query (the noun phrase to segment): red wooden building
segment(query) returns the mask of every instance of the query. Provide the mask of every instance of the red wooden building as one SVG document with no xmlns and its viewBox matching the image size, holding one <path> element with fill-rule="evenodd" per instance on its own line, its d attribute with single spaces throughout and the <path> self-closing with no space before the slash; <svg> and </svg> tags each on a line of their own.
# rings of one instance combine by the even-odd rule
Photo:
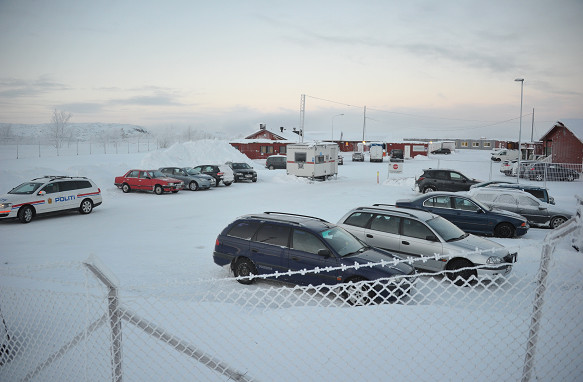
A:
<svg viewBox="0 0 583 382">
<path fill-rule="evenodd" d="M 564 163 L 583 164 L 583 120 L 568 120 L 563 123 L 559 121 L 541 138 L 543 145 L 544 156 L 551 156 L 552 163 Z"/>
</svg>

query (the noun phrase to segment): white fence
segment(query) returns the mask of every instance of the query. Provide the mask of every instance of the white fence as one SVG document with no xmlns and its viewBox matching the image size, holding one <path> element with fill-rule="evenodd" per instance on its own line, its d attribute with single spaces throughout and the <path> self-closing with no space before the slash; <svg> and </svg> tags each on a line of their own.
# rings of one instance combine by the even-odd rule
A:
<svg viewBox="0 0 583 382">
<path fill-rule="evenodd" d="M 253 285 L 242 285 L 232 278 L 227 279 L 121 288 L 118 282 L 96 258 L 83 263 L 51 264 L 26 268 L 4 266 L 0 268 L 1 354 L 0 381 L 118 381 L 203 380 L 220 381 L 283 380 L 298 381 L 389 380 L 465 380 L 477 381 L 507 380 L 578 380 L 583 374 L 583 281 L 581 276 L 566 278 L 553 267 L 553 259 L 573 250 L 564 243 L 583 235 L 580 210 L 577 217 L 550 233 L 543 245 L 539 272 L 535 277 L 516 274 L 490 281 L 474 280 L 470 285 L 458 286 L 442 275 L 419 275 L 408 295 L 401 295 L 392 290 L 391 302 L 348 304 L 346 294 L 355 293 L 347 284 L 336 287 L 292 287 L 261 279 Z M 359 285 L 387 292 L 386 282 L 366 282 Z M 36 288 L 27 287 L 32 279 Z"/>
</svg>

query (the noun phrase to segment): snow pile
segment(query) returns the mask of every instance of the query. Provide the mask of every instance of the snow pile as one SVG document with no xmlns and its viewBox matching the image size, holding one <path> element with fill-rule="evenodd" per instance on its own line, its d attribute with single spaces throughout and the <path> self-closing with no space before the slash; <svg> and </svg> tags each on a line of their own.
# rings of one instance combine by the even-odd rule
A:
<svg viewBox="0 0 583 382">
<path fill-rule="evenodd" d="M 203 164 L 223 164 L 228 161 L 237 162 L 245 162 L 251 165 L 254 164 L 250 159 L 232 146 L 227 141 L 206 139 L 206 140 L 194 141 L 175 144 L 168 148 L 152 152 L 145 156 L 141 163 L 141 168 L 157 168 L 167 166 L 190 167 Z"/>
</svg>

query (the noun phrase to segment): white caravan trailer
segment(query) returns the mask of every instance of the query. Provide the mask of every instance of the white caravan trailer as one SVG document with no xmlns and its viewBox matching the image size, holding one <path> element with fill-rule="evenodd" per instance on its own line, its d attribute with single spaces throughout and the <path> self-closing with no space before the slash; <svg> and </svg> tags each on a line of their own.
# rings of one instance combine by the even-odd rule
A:
<svg viewBox="0 0 583 382">
<path fill-rule="evenodd" d="M 325 179 L 338 173 L 338 157 L 339 149 L 337 143 L 317 142 L 305 142 L 303 143 L 289 144 L 287 147 L 287 174 L 303 177 L 314 178 L 321 178 Z"/>
</svg>

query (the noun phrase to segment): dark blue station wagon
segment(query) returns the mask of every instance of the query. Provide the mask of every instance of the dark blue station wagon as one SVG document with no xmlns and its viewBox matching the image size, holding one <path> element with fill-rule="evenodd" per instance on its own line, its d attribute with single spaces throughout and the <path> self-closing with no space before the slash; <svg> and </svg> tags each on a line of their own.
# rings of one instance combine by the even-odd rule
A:
<svg viewBox="0 0 583 382">
<path fill-rule="evenodd" d="M 302 285 L 334 285 L 344 283 L 358 283 L 358 288 L 364 293 L 366 286 L 361 281 L 384 279 L 386 283 L 396 285 L 380 288 L 396 296 L 407 293 L 414 281 L 415 269 L 404 263 L 393 264 L 395 256 L 389 252 L 368 246 L 340 227 L 319 218 L 278 212 L 266 212 L 259 214 L 241 216 L 230 224 L 218 235 L 213 255 L 215 263 L 221 266 L 229 265 L 240 283 L 249 284 L 256 280 L 253 275 L 269 275 L 279 272 L 277 280 Z M 352 301 L 348 298 L 349 303 L 357 304 L 370 302 L 379 292 L 370 291 L 370 286 L 363 295 L 366 301 Z M 355 268 L 354 264 L 378 263 L 384 261 L 391 262 L 387 264 Z M 403 275 L 413 276 L 408 278 L 387 279 Z M 319 267 L 318 273 L 312 271 Z M 374 288 L 378 288 L 378 282 Z"/>
</svg>

